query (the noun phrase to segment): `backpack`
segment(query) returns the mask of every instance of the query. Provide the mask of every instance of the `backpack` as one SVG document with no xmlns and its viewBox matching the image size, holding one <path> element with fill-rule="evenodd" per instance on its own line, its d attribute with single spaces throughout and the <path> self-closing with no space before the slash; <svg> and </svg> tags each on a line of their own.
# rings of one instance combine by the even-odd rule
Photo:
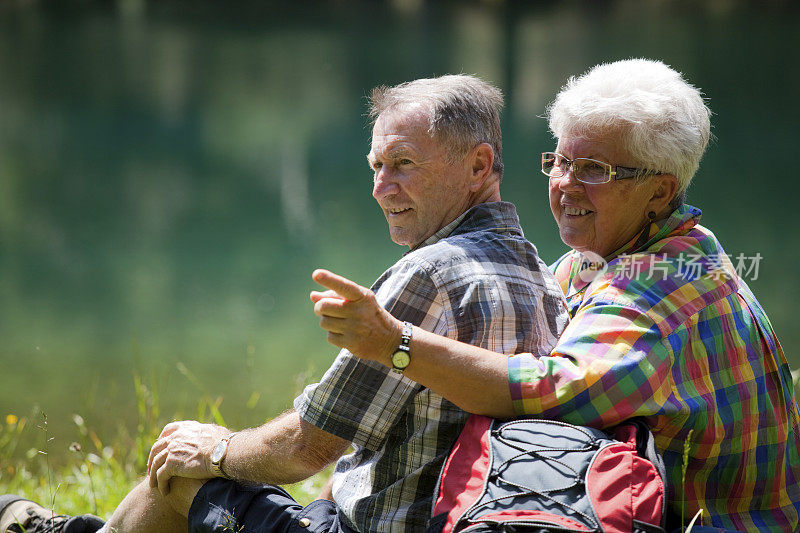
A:
<svg viewBox="0 0 800 533">
<path fill-rule="evenodd" d="M 503 421 L 472 414 L 441 469 L 434 496 L 434 507 L 427 532 L 553 532 L 570 531 L 593 532 L 663 532 L 665 527 L 665 471 L 663 461 L 655 448 L 654 438 L 642 419 L 633 419 L 606 431 L 549 420 L 526 418 Z"/>
</svg>

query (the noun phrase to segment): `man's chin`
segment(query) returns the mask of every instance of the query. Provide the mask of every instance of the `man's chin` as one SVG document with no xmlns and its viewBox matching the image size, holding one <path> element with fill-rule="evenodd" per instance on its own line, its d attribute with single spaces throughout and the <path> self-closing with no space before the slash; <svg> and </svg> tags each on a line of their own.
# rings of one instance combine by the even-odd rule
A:
<svg viewBox="0 0 800 533">
<path fill-rule="evenodd" d="M 403 232 L 393 231 L 395 230 L 390 229 L 390 238 L 395 244 L 403 246 L 410 246 L 407 235 Z"/>
<path fill-rule="evenodd" d="M 395 232 L 390 230 L 390 237 L 392 241 L 396 244 L 413 248 L 422 242 L 422 240 L 419 240 L 413 236 L 411 236 L 406 232 Z"/>
</svg>

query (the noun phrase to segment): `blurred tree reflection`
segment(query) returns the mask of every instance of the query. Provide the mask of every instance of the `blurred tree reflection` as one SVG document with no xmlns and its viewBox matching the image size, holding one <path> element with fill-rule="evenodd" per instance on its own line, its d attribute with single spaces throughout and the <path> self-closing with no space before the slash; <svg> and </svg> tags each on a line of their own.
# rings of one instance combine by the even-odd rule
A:
<svg viewBox="0 0 800 533">
<path fill-rule="evenodd" d="M 766 176 L 752 156 L 769 152 L 777 160 L 792 152 L 798 136 L 791 116 L 800 75 L 791 65 L 800 47 L 794 25 L 799 10 L 789 2 L 684 1 L 522 2 L 515 1 L 447 2 L 396 0 L 389 2 L 167 2 L 120 0 L 113 2 L 8 2 L 0 4 L 0 365 L 42 377 L 46 386 L 34 395 L 14 374 L 0 373 L 0 404 L 11 410 L 27 409 L 33 401 L 48 408 L 55 426 L 61 414 L 80 409 L 70 400 L 75 382 L 91 380 L 111 403 L 129 402 L 131 367 L 166 369 L 171 393 L 166 410 L 195 392 L 174 370 L 175 361 L 186 361 L 232 409 L 252 392 L 239 386 L 244 378 L 270 392 L 256 417 L 288 405 L 295 387 L 292 377 L 314 365 L 318 375 L 332 358 L 306 299 L 313 267 L 328 265 L 367 284 L 403 250 L 388 242 L 384 220 L 370 198 L 371 176 L 363 159 L 370 146 L 363 99 L 372 86 L 451 72 L 476 73 L 500 85 L 506 93 L 504 198 L 517 202 L 525 230 L 549 261 L 564 251 L 550 217 L 536 155 L 553 144 L 540 114 L 566 78 L 600 61 L 635 56 L 659 58 L 681 70 L 710 97 L 716 137 L 689 196 L 731 253 L 763 254 L 762 278 L 751 284 L 772 318 L 793 366 L 799 366 L 800 334 L 790 324 L 798 289 L 798 238 L 787 208 L 776 208 L 776 201 L 797 188 L 792 175 L 772 166 Z"/>
</svg>

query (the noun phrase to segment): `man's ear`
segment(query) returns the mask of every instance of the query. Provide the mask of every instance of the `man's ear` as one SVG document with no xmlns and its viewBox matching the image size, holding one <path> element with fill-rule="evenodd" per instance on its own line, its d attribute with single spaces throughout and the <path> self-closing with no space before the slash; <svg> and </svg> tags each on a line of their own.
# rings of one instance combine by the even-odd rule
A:
<svg viewBox="0 0 800 533">
<path fill-rule="evenodd" d="M 660 214 L 665 210 L 675 196 L 678 190 L 679 184 L 676 176 L 672 174 L 653 175 L 651 179 L 655 180 L 655 186 L 647 205 L 646 213 L 650 211 Z"/>
<path fill-rule="evenodd" d="M 480 143 L 470 153 L 470 160 L 472 173 L 471 175 L 470 190 L 474 192 L 480 190 L 485 184 L 487 180 L 493 173 L 494 151 L 490 144 L 486 143 Z"/>
</svg>

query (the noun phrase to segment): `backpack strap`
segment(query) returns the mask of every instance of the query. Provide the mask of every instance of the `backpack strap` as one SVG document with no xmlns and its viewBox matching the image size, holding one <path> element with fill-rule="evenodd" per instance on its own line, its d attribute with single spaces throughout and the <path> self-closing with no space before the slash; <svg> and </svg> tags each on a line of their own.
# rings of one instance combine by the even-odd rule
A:
<svg viewBox="0 0 800 533">
<path fill-rule="evenodd" d="M 652 463 L 659 475 L 665 488 L 667 487 L 667 480 L 665 464 L 661 455 L 658 451 L 655 445 L 655 438 L 643 417 L 634 417 L 613 428 L 610 432 L 616 439 L 625 442 L 630 442 L 634 439 L 638 455 L 648 460 Z M 667 522 L 666 502 L 664 502 L 665 507 L 660 524 L 662 529 L 666 530 Z"/>
</svg>

